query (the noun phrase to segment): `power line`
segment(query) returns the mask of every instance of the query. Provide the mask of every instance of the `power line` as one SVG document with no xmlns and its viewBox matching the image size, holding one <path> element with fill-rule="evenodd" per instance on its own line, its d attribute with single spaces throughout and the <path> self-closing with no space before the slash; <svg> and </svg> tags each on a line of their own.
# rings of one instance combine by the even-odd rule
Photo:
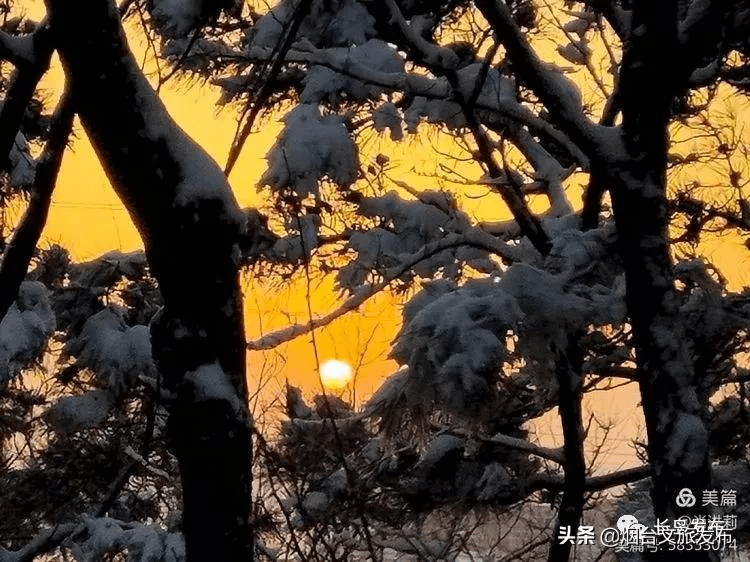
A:
<svg viewBox="0 0 750 562">
<path fill-rule="evenodd" d="M 53 201 L 51 206 L 63 208 L 88 209 L 118 211 L 127 212 L 123 205 L 100 203 L 88 203 L 68 201 Z"/>
</svg>

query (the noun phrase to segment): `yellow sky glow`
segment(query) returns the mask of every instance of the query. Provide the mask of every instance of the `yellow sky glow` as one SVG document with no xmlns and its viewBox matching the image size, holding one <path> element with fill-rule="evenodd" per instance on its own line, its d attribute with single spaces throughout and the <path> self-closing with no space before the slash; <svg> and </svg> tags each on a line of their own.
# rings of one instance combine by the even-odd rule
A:
<svg viewBox="0 0 750 562">
<path fill-rule="evenodd" d="M 76 260 L 90 259 L 112 249 L 127 251 L 142 248 L 142 243 L 127 213 L 112 189 L 81 127 L 76 125 L 76 141 L 66 154 L 42 244 L 60 243 L 71 251 Z M 400 310 L 389 295 L 378 295 L 358 313 L 346 316 L 314 334 L 318 357 L 336 357 L 352 366 L 351 398 L 358 401 L 370 394 L 385 377 L 396 370 L 395 362 L 385 359 L 400 322 Z M 162 90 L 162 99 L 175 120 L 222 165 L 225 159 L 236 127 L 234 108 L 216 109 L 217 91 L 203 85 L 190 87 L 176 79 Z M 281 393 L 285 378 L 310 394 L 320 390 L 311 335 L 305 335 L 274 350 L 248 353 L 250 388 L 261 388 L 261 394 L 269 397 Z M 305 283 L 297 282 L 272 287 L 262 279 L 246 278 L 245 283 L 246 335 L 253 340 L 272 330 L 308 320 Z M 263 202 L 255 186 L 265 168 L 265 155 L 281 127 L 276 121 L 265 126 L 250 138 L 230 178 L 236 197 L 242 206 L 259 206 Z M 436 153 L 430 143 L 414 140 L 399 146 L 384 142 L 391 159 L 391 175 L 420 187 L 434 187 L 437 180 L 420 176 L 418 171 L 446 158 Z M 748 281 L 747 254 L 742 239 L 726 237 L 707 246 L 707 252 L 736 288 Z M 471 198 L 488 192 L 477 184 L 461 189 L 463 201 L 467 202 L 470 214 L 479 219 L 504 220 L 510 216 L 499 197 L 491 194 L 479 202 Z M 342 302 L 330 279 L 325 279 L 309 289 L 314 314 L 325 314 Z M 635 397 L 628 395 L 614 407 L 611 400 L 607 406 L 609 412 L 616 410 L 629 419 L 637 410 Z M 58 92 L 64 79 L 57 62 L 42 84 L 50 92 Z M 31 17 L 39 18 L 45 13 L 41 1 L 33 0 L 24 5 Z M 478 168 L 451 164 L 455 169 L 464 170 L 475 181 L 480 175 Z M 431 140 L 444 152 L 454 150 L 443 137 Z M 130 44 L 138 57 L 142 56 L 144 45 L 134 38 Z M 580 186 L 574 186 L 573 205 L 580 204 Z M 747 124 L 748 110 L 743 110 L 742 121 Z M 626 423 L 638 423 L 639 413 Z"/>
</svg>

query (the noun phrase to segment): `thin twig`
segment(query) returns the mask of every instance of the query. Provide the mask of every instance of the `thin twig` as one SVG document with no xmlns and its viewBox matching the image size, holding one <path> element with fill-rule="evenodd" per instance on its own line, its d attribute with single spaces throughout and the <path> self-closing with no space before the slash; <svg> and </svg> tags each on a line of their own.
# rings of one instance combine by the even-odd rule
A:
<svg viewBox="0 0 750 562">
<path fill-rule="evenodd" d="M 261 88 L 257 89 L 248 104 L 249 114 L 245 123 L 236 135 L 229 152 L 224 171 L 225 175 L 229 176 L 240 154 L 245 143 L 251 132 L 255 121 L 272 91 L 273 81 L 278 74 L 285 60 L 286 55 L 295 40 L 298 31 L 312 4 L 311 0 L 302 0 L 296 8 L 285 34 L 280 37 L 280 46 L 268 72 L 264 74 L 265 68 L 261 69 L 261 74 L 259 78 L 263 80 Z"/>
<path fill-rule="evenodd" d="M 311 299 L 311 279 L 308 254 L 305 244 L 304 235 L 299 212 L 296 213 L 297 225 L 301 240 L 306 286 L 306 301 L 312 345 L 317 374 L 323 398 L 326 404 L 323 414 L 327 417 L 332 429 L 338 455 L 350 486 L 356 487 L 357 476 L 347 462 L 342 440 L 336 422 L 329 404 L 327 392 L 321 376 L 320 360 L 313 318 Z M 360 502 L 356 502 L 357 511 L 362 523 L 362 529 L 366 543 L 373 560 L 378 561 L 378 557 L 373 544 L 368 519 Z"/>
</svg>

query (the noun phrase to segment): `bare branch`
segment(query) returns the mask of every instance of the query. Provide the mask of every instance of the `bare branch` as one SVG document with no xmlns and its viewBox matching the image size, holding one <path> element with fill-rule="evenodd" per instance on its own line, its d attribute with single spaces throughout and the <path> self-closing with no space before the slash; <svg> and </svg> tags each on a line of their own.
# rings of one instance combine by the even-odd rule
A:
<svg viewBox="0 0 750 562">
<path fill-rule="evenodd" d="M 32 42 L 35 55 L 31 64 L 21 64 L 14 70 L 0 113 L 0 164 L 5 165 L 21 124 L 26 109 L 42 76 L 49 66 L 53 49 L 48 25 L 44 22 L 29 38 Z"/>
<path fill-rule="evenodd" d="M 490 437 L 478 437 L 460 429 L 451 429 L 446 432 L 456 436 L 477 439 L 484 443 L 496 445 L 507 448 L 520 451 L 527 452 L 534 455 L 554 462 L 560 465 L 565 464 L 565 455 L 562 448 L 551 448 L 538 445 L 526 440 L 498 433 Z"/>
<path fill-rule="evenodd" d="M 17 297 L 19 288 L 26 275 L 29 264 L 46 222 L 53 192 L 64 153 L 72 128 L 74 114 L 70 92 L 65 90 L 56 110 L 50 127 L 49 138 L 44 151 L 37 165 L 32 194 L 28 207 L 5 252 L 0 270 L 0 318 L 4 317 L 11 305 Z"/>
</svg>

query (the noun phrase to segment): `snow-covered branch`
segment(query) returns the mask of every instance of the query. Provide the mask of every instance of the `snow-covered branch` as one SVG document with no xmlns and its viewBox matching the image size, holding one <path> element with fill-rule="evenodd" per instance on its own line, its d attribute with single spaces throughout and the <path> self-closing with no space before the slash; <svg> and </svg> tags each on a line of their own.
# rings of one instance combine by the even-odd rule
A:
<svg viewBox="0 0 750 562">
<path fill-rule="evenodd" d="M 477 6 L 493 28 L 497 38 L 505 47 L 519 77 L 538 97 L 550 112 L 550 116 L 571 139 L 578 146 L 590 157 L 601 154 L 605 145 L 610 152 L 616 152 L 619 144 L 617 136 L 607 135 L 601 128 L 590 121 L 583 113 L 581 97 L 578 87 L 559 72 L 544 64 L 513 20 L 510 10 L 505 3 L 495 0 L 477 0 Z"/>
<path fill-rule="evenodd" d="M 286 62 L 318 65 L 333 70 L 340 74 L 384 89 L 391 92 L 400 92 L 407 96 L 422 97 L 429 100 L 450 101 L 452 90 L 446 78 L 431 78 L 422 74 L 407 72 L 385 72 L 377 70 L 360 63 L 348 56 L 349 49 L 314 49 L 303 51 L 291 49 L 287 54 Z M 531 132 L 555 142 L 585 168 L 589 158 L 566 135 L 519 102 L 513 96 L 493 95 L 489 92 L 481 92 L 474 104 L 475 110 L 497 114 L 499 117 L 514 120 L 527 127 Z M 268 61 L 273 52 L 268 48 L 253 47 L 247 55 L 242 55 L 243 60 L 258 62 Z M 219 79 L 214 81 L 220 86 L 226 84 L 225 80 Z"/>
<path fill-rule="evenodd" d="M 0 112 L 0 164 L 6 164 L 17 136 L 26 110 L 34 94 L 36 87 L 49 66 L 53 49 L 50 31 L 46 25 L 42 25 L 27 39 L 32 42 L 34 56 L 28 63 L 20 64 L 15 70 L 6 91 Z"/>
<path fill-rule="evenodd" d="M 22 548 L 17 551 L 10 551 L 0 548 L 0 562 L 31 562 L 41 555 L 52 551 L 62 542 L 83 525 L 74 523 L 61 524 L 42 531 Z"/>
<path fill-rule="evenodd" d="M 573 173 L 573 168 L 565 169 L 524 127 L 516 127 L 509 134 L 513 143 L 530 163 L 534 169 L 534 179 L 543 184 L 542 190 L 548 197 L 550 201 L 552 214 L 560 216 L 570 214 L 573 210 L 563 187 L 563 181 Z"/>
<path fill-rule="evenodd" d="M 429 42 L 413 29 L 405 19 L 395 0 L 384 0 L 387 6 L 392 20 L 396 22 L 401 32 L 410 46 L 419 54 L 422 61 L 430 67 L 445 70 L 456 70 L 459 61 L 458 57 L 454 51 L 448 48 L 439 46 Z"/>
<path fill-rule="evenodd" d="M 12 35 L 0 29 L 0 58 L 9 61 L 16 67 L 35 64 L 36 60 L 35 54 L 34 35 L 32 34 L 17 36 Z"/>
<path fill-rule="evenodd" d="M 565 456 L 562 448 L 551 448 L 538 445 L 527 440 L 499 433 L 489 437 L 478 437 L 460 429 L 451 429 L 446 432 L 457 436 L 474 439 L 478 439 L 482 442 L 520 451 L 527 452 L 534 455 L 554 462 L 560 465 L 565 464 Z"/>
<path fill-rule="evenodd" d="M 68 139 L 72 130 L 74 114 L 70 92 L 66 91 L 63 95 L 53 117 L 49 133 L 49 139 L 36 167 L 36 171 L 31 198 L 27 209 L 14 233 L 12 238 L 4 254 L 0 272 L 0 319 L 4 317 L 8 309 L 16 298 L 19 287 L 26 275 L 32 256 L 45 225 L 53 192 Z"/>
<path fill-rule="evenodd" d="M 247 343 L 247 348 L 251 350 L 271 349 L 318 328 L 325 326 L 349 312 L 356 310 L 365 302 L 377 294 L 421 262 L 445 250 L 465 246 L 481 249 L 492 253 L 509 262 L 515 261 L 520 258 L 519 252 L 512 246 L 498 240 L 486 233 L 476 229 L 466 233 L 450 235 L 440 240 L 425 246 L 417 252 L 403 259 L 402 264 L 385 272 L 383 281 L 363 286 L 356 290 L 354 295 L 346 300 L 337 308 L 324 316 L 313 319 L 308 322 L 295 324 L 286 328 L 275 331 Z"/>
<path fill-rule="evenodd" d="M 584 0 L 582 3 L 593 9 L 595 13 L 601 14 L 621 41 L 625 41 L 630 32 L 631 16 L 630 11 L 621 8 L 615 0 Z"/>
<path fill-rule="evenodd" d="M 728 16 L 726 3 L 715 0 L 694 0 L 688 4 L 686 14 L 679 23 L 678 36 L 680 47 L 680 53 L 679 60 L 682 71 L 680 88 L 709 84 L 718 73 L 720 69 L 725 50 L 729 49 L 727 42 L 721 35 L 725 32 L 723 28 L 728 18 L 732 18 L 733 14 Z"/>
<path fill-rule="evenodd" d="M 447 79 L 451 87 L 451 99 L 459 105 L 478 148 L 478 156 L 493 181 L 504 176 L 510 178 L 509 173 L 504 173 L 495 160 L 493 153 L 493 147 L 484 129 L 478 120 L 468 99 L 475 100 L 479 95 L 487 76 L 487 65 L 483 66 L 474 79 L 474 83 L 468 85 L 473 92 L 467 98 L 462 91 L 467 85 L 462 83 L 456 71 L 457 55 L 452 50 L 429 43 L 413 30 L 404 18 L 394 0 L 386 0 L 391 16 L 398 24 L 401 31 L 412 48 L 420 53 L 421 57 L 434 72 L 442 73 Z M 532 214 L 521 193 L 519 186 L 510 181 L 505 185 L 499 184 L 495 185 L 523 232 L 531 241 L 540 253 L 545 254 L 549 251 L 551 244 L 549 237 L 544 231 L 537 217 Z"/>
</svg>

